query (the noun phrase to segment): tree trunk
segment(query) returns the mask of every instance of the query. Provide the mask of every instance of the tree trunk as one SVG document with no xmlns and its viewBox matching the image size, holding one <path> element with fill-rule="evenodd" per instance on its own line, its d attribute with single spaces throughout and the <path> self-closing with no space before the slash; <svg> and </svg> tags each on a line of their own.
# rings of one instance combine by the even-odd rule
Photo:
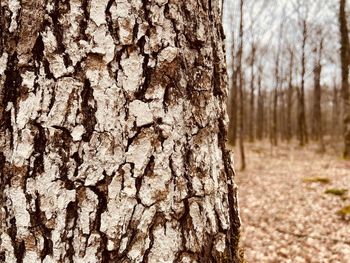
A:
<svg viewBox="0 0 350 263">
<path fill-rule="evenodd" d="M 282 141 L 286 141 L 287 139 L 287 133 L 286 128 L 287 130 L 286 117 L 286 98 L 285 100 L 286 94 L 286 89 L 284 89 L 281 81 L 280 94 L 280 101 L 279 114 L 280 132 L 281 139 Z"/>
<path fill-rule="evenodd" d="M 334 81 L 333 88 L 332 107 L 332 112 L 331 129 L 332 137 L 333 141 L 338 141 L 340 134 L 342 137 L 342 132 L 339 132 L 340 128 L 340 120 L 339 116 L 341 115 L 341 111 L 339 103 L 339 92 L 337 86 L 336 81 Z"/>
<path fill-rule="evenodd" d="M 323 132 L 322 131 L 323 126 L 322 124 L 321 101 L 321 83 L 322 63 L 321 65 L 323 46 L 323 39 L 321 39 L 319 44 L 315 50 L 316 50 L 315 54 L 314 69 L 314 83 L 313 114 L 312 126 L 313 134 L 313 139 L 322 143 Z M 323 147 L 322 144 L 321 147 Z"/>
<path fill-rule="evenodd" d="M 294 58 L 294 54 L 293 50 L 289 50 L 290 57 L 289 70 L 288 84 L 287 97 L 287 119 L 286 123 L 287 127 L 286 128 L 287 133 L 286 135 L 288 143 L 292 138 L 292 113 L 293 89 L 293 76 Z"/>
<path fill-rule="evenodd" d="M 302 53 L 301 66 L 302 70 L 301 75 L 301 84 L 300 88 L 299 101 L 298 118 L 299 142 L 300 146 L 303 146 L 308 143 L 308 137 L 306 120 L 305 99 L 305 85 L 306 63 L 306 53 L 305 55 L 306 47 L 306 42 L 308 34 L 307 29 L 307 24 L 306 20 L 303 20 L 302 25 L 303 23 L 303 32 L 302 49 Z"/>
<path fill-rule="evenodd" d="M 255 75 L 254 71 L 255 61 L 256 47 L 254 41 L 252 42 L 251 51 L 251 65 L 250 63 L 251 68 L 251 72 L 250 91 L 250 98 L 249 117 L 249 127 L 248 131 L 249 139 L 250 142 L 254 142 L 255 132 L 255 122 L 254 118 L 255 110 Z"/>
<path fill-rule="evenodd" d="M 344 129 L 344 158 L 350 158 L 350 104 L 349 77 L 350 55 L 350 51 L 349 34 L 347 22 L 346 7 L 346 0 L 340 0 L 339 18 L 340 32 L 340 41 L 341 46 L 340 50 L 341 64 L 342 80 L 342 84 L 341 88 L 342 94 L 343 117 Z"/>
<path fill-rule="evenodd" d="M 278 86 L 277 84 L 274 88 L 273 93 L 273 106 L 272 119 L 271 136 L 271 142 L 273 146 L 277 146 L 278 145 L 277 132 L 277 112 L 278 94 Z"/>
<path fill-rule="evenodd" d="M 262 140 L 263 139 L 264 131 L 264 111 L 264 98 L 262 88 L 262 79 L 261 74 L 262 76 L 262 71 L 261 66 L 259 66 L 258 81 L 258 89 L 257 106 L 257 110 L 256 115 L 257 123 L 256 136 L 258 140 Z"/>
<path fill-rule="evenodd" d="M 273 146 L 277 146 L 278 145 L 277 130 L 277 113 L 278 99 L 279 85 L 280 81 L 279 72 L 279 67 L 280 51 L 278 51 L 275 62 L 275 85 L 273 89 L 273 101 L 272 118 L 271 137 L 271 142 Z"/>
<path fill-rule="evenodd" d="M 232 51 L 231 55 L 232 61 L 232 70 L 231 83 L 231 87 L 229 95 L 229 121 L 228 136 L 228 140 L 230 144 L 234 146 L 236 145 L 237 137 L 237 113 L 238 109 L 237 104 L 238 106 L 237 94 L 238 96 L 237 87 L 237 74 L 235 62 L 235 56 L 234 45 L 232 45 Z"/>
<path fill-rule="evenodd" d="M 10 1 L 1 4 L 0 97 L 1 128 L 0 141 L 1 232 L 0 257 L 3 262 L 239 262 L 238 243 L 240 221 L 237 209 L 237 195 L 230 155 L 226 147 L 226 74 L 221 23 L 220 0 L 204 2 L 192 1 L 91 1 L 57 0 L 50 4 L 43 0 L 33 1 L 22 0 L 17 6 Z"/>
<path fill-rule="evenodd" d="M 241 171 L 245 170 L 246 166 L 245 156 L 244 143 L 244 119 L 245 121 L 244 112 L 244 94 L 243 71 L 242 67 L 243 53 L 243 36 L 244 38 L 243 31 L 243 10 L 244 0 L 240 0 L 240 20 L 239 33 L 240 41 L 237 58 L 237 72 L 238 82 L 239 102 L 240 100 L 239 109 L 239 114 L 238 118 L 239 128 L 239 145 L 241 161 Z"/>
</svg>

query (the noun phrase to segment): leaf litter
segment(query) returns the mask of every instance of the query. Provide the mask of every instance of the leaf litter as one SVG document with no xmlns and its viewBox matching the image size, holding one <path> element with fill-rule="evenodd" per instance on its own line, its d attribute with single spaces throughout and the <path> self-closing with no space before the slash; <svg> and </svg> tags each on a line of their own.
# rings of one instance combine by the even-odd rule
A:
<svg viewBox="0 0 350 263">
<path fill-rule="evenodd" d="M 241 242 L 248 263 L 350 263 L 350 202 L 345 195 L 350 187 L 350 161 L 346 161 L 331 153 L 319 154 L 313 147 L 301 148 L 297 146 L 284 144 L 273 148 L 268 143 L 246 144 L 247 171 L 236 171 L 236 179 L 239 189 L 239 201 L 242 224 Z M 235 160 L 238 152 L 234 156 L 236 167 L 239 167 L 239 160 Z"/>
</svg>

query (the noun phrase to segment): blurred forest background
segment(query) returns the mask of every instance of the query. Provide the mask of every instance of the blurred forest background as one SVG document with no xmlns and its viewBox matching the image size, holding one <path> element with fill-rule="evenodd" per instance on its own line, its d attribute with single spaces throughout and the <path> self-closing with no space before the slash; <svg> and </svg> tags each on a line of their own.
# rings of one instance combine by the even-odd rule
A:
<svg viewBox="0 0 350 263">
<path fill-rule="evenodd" d="M 348 111 L 349 91 L 349 35 L 350 13 L 347 2 L 337 0 L 329 1 L 325 0 L 309 1 L 295 0 L 291 1 L 249 0 L 226 0 L 225 5 L 224 25 L 227 37 L 227 57 L 230 80 L 230 97 L 228 102 L 230 119 L 229 140 L 232 145 L 239 144 L 242 149 L 241 142 L 269 139 L 272 145 L 277 146 L 280 141 L 290 141 L 294 139 L 302 146 L 307 145 L 310 141 L 319 143 L 321 152 L 325 150 L 325 146 L 334 147 L 339 151 L 344 151 L 345 157 L 350 157 L 350 149 L 342 149 L 345 126 L 349 125 L 349 118 L 344 118 Z"/>
<path fill-rule="evenodd" d="M 228 101 L 229 125 L 229 142 L 233 148 L 240 194 L 241 215 L 243 222 L 243 244 L 248 262 L 350 262 L 350 227 L 349 223 L 350 205 L 347 193 L 350 188 L 350 109 L 349 84 L 350 48 L 349 36 L 350 20 L 350 2 L 345 0 L 282 0 L 278 1 L 266 0 L 225 0 L 223 22 L 226 35 L 226 45 L 230 92 Z"/>
</svg>

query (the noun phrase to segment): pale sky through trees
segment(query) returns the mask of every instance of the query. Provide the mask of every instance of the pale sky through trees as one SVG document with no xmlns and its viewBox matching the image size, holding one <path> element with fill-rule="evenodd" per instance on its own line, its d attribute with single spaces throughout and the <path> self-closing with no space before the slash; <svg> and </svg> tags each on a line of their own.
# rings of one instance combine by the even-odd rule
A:
<svg viewBox="0 0 350 263">
<path fill-rule="evenodd" d="M 340 82 L 339 57 L 339 44 L 338 13 L 338 0 L 329 1 L 325 0 L 310 1 L 312 0 L 295 0 L 291 1 L 285 0 L 276 1 L 268 0 L 261 0 L 255 1 L 249 0 L 245 0 L 244 5 L 244 52 L 245 62 L 249 58 L 251 43 L 254 39 L 258 46 L 258 57 L 261 57 L 262 49 L 267 50 L 263 56 L 264 72 L 264 82 L 267 87 L 274 78 L 273 71 L 274 57 L 278 48 L 279 39 L 281 36 L 282 63 L 287 63 L 287 60 L 283 58 L 283 53 L 286 45 L 290 45 L 294 48 L 298 63 L 301 56 L 301 45 L 302 29 L 300 25 L 300 18 L 306 17 L 309 30 L 306 51 L 307 68 L 306 73 L 306 88 L 312 84 L 313 60 L 313 51 L 317 36 L 316 32 L 317 28 L 321 28 L 325 39 L 324 55 L 322 61 L 323 69 L 321 83 L 329 86 L 334 84 L 334 79 Z M 226 46 L 227 54 L 230 54 L 233 40 L 237 48 L 238 45 L 239 5 L 240 0 L 226 0 L 224 4 L 224 28 L 227 39 Z M 231 73 L 231 58 L 227 55 L 228 69 L 230 75 Z M 279 31 L 283 28 L 282 33 Z"/>
</svg>

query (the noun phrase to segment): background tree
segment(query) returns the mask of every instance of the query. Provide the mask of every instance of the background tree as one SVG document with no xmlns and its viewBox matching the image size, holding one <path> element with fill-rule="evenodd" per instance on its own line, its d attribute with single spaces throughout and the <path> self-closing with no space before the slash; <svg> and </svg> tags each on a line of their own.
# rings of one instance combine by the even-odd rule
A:
<svg viewBox="0 0 350 263">
<path fill-rule="evenodd" d="M 320 142 L 322 152 L 324 150 L 323 137 L 322 113 L 321 108 L 321 82 L 322 64 L 322 60 L 324 40 L 322 29 L 321 27 L 317 29 L 315 38 L 320 39 L 315 43 L 314 52 L 314 85 L 313 106 L 313 110 L 312 131 L 313 139 Z"/>
<path fill-rule="evenodd" d="M 292 109 L 293 103 L 292 105 L 293 99 L 294 89 L 293 84 L 293 80 L 294 62 L 295 56 L 293 47 L 290 45 L 288 45 L 287 50 L 288 57 L 289 61 L 289 71 L 288 80 L 287 99 L 287 104 L 286 123 L 287 121 L 286 132 L 287 130 L 286 138 L 289 143 L 292 138 L 293 134 L 292 125 Z"/>
<path fill-rule="evenodd" d="M 264 117 L 265 113 L 264 106 L 264 93 L 262 85 L 262 77 L 263 71 L 262 73 L 263 67 L 260 61 L 258 68 L 258 78 L 257 82 L 258 88 L 257 103 L 256 122 L 256 136 L 258 140 L 262 140 L 264 135 Z"/>
<path fill-rule="evenodd" d="M 249 140 L 250 142 L 254 142 L 255 136 L 255 117 L 254 119 L 255 113 L 255 69 L 254 71 L 256 56 L 256 46 L 254 40 L 252 40 L 251 47 L 251 51 L 250 64 L 251 70 L 250 77 L 251 75 L 250 86 L 250 94 L 249 121 L 249 126 L 248 131 L 249 135 Z"/>
<path fill-rule="evenodd" d="M 302 33 L 301 56 L 301 81 L 300 86 L 298 89 L 298 128 L 299 142 L 300 146 L 304 146 L 308 141 L 308 136 L 306 120 L 305 97 L 305 85 L 306 63 L 306 48 L 308 36 L 308 29 L 307 18 L 301 15 L 300 16 L 300 24 L 302 29 Z M 308 15 L 308 11 L 306 11 L 306 16 Z"/>
<path fill-rule="evenodd" d="M 280 61 L 281 59 L 281 49 L 282 41 L 283 23 L 281 23 L 279 33 L 280 36 L 277 45 L 276 52 L 274 55 L 274 63 L 275 61 L 274 68 L 274 81 L 273 96 L 272 101 L 273 107 L 272 111 L 271 142 L 273 146 L 277 146 L 278 142 L 278 112 L 277 114 L 278 108 L 278 104 L 279 94 L 281 90 L 280 88 L 281 82 L 281 71 L 280 73 L 281 65 Z"/>
<path fill-rule="evenodd" d="M 238 51 L 237 56 L 237 64 L 238 62 L 237 71 L 238 82 L 239 98 L 239 122 L 238 120 L 239 126 L 239 145 L 241 161 L 241 170 L 244 170 L 246 166 L 245 160 L 244 143 L 244 124 L 245 115 L 244 106 L 245 102 L 244 97 L 244 78 L 242 66 L 243 66 L 242 62 L 243 56 L 243 39 L 244 35 L 243 26 L 243 14 L 244 0 L 240 0 L 240 14 L 239 35 L 240 39 Z"/>
<path fill-rule="evenodd" d="M 228 140 L 230 144 L 234 145 L 236 144 L 237 136 L 237 112 L 238 106 L 237 108 L 238 103 L 237 96 L 238 96 L 237 79 L 236 60 L 235 46 L 235 42 L 233 41 L 232 40 L 231 53 L 232 73 L 230 78 L 231 88 L 230 86 L 229 101 L 228 105 L 229 111 L 229 121 Z"/>
<path fill-rule="evenodd" d="M 332 117 L 331 126 L 332 126 L 331 130 L 333 139 L 336 140 L 339 138 L 339 131 L 341 130 L 340 127 L 339 123 L 341 123 L 340 119 L 341 113 L 340 105 L 339 101 L 340 97 L 339 90 L 337 87 L 336 80 L 334 80 L 332 93 Z M 343 132 L 341 132 L 341 136 L 343 136 Z"/>
<path fill-rule="evenodd" d="M 350 158 L 350 110 L 349 77 L 350 55 L 350 47 L 348 25 L 346 11 L 346 0 L 340 0 L 339 11 L 340 40 L 341 48 L 340 47 L 341 67 L 341 79 L 342 101 L 344 118 L 343 123 L 344 121 L 344 152 L 343 154 L 345 158 Z"/>
<path fill-rule="evenodd" d="M 221 1 L 217 0 L 200 3 L 195 1 L 66 1 L 22 1 L 15 5 L 7 1 L 1 3 L 0 66 L 0 118 L 1 228 L 0 259 L 5 262 L 239 262 L 238 243 L 240 222 L 237 207 L 237 193 L 230 155 L 226 147 L 226 74 L 221 23 Z"/>
</svg>

